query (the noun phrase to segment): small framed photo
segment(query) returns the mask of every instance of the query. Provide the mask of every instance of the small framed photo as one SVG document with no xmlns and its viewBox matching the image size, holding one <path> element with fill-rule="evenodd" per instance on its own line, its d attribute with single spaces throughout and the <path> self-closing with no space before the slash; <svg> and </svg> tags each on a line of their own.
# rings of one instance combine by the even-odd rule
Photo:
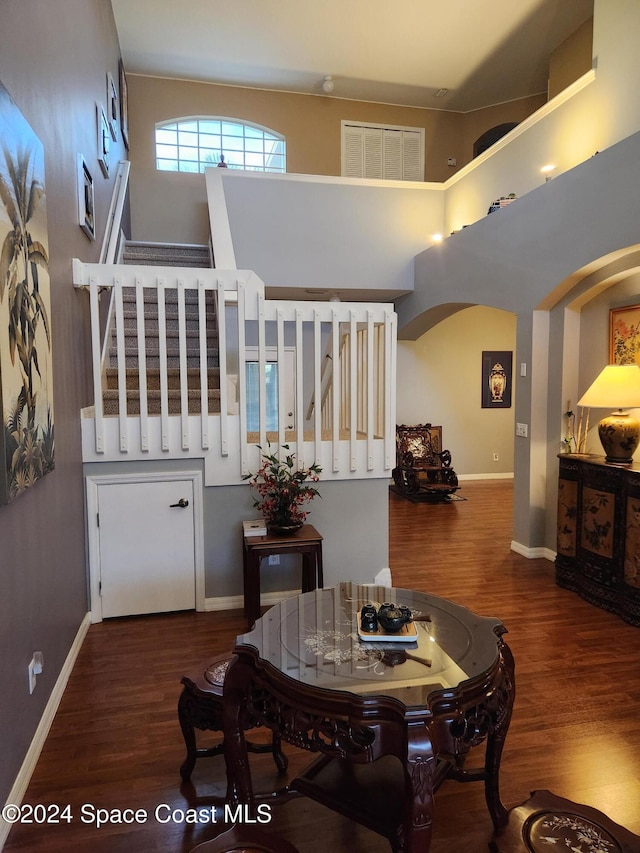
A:
<svg viewBox="0 0 640 853">
<path fill-rule="evenodd" d="M 482 408 L 510 408 L 512 397 L 512 367 L 513 353 L 509 351 L 482 351 Z"/>
<path fill-rule="evenodd" d="M 98 148 L 98 162 L 105 178 L 109 176 L 110 160 L 110 148 L 111 134 L 106 114 L 103 106 L 96 103 L 97 144 Z"/>
<path fill-rule="evenodd" d="M 118 90 L 111 72 L 107 72 L 107 107 L 109 128 L 113 140 L 117 141 L 118 126 L 120 114 Z"/>
<path fill-rule="evenodd" d="M 610 364 L 625 365 L 640 364 L 640 305 L 637 304 L 610 309 Z"/>
<path fill-rule="evenodd" d="M 95 240 L 95 222 L 94 189 L 93 179 L 83 155 L 79 153 L 77 156 L 77 186 L 78 208 L 78 223 L 86 235 L 91 240 Z"/>
<path fill-rule="evenodd" d="M 120 97 L 120 124 L 122 136 L 125 146 L 129 151 L 129 133 L 128 110 L 128 84 L 123 62 L 120 60 L 119 67 Z"/>
</svg>

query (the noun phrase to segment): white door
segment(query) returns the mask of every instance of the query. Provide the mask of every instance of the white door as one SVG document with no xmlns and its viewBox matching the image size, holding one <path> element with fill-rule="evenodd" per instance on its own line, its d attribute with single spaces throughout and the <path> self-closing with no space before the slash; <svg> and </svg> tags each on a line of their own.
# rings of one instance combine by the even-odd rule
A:
<svg viewBox="0 0 640 853">
<path fill-rule="evenodd" d="M 99 580 L 97 586 L 103 618 L 130 615 L 191 609 L 196 606 L 196 582 L 194 508 L 194 479 L 133 482 L 99 483 L 97 489 L 97 512 L 99 560 Z"/>
</svg>

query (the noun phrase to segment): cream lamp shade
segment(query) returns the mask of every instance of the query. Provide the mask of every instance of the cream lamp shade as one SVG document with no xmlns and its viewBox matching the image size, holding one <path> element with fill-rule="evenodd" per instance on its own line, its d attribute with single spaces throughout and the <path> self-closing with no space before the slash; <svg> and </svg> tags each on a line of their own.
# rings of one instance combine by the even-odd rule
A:
<svg viewBox="0 0 640 853">
<path fill-rule="evenodd" d="M 619 464 L 629 464 L 640 440 L 640 421 L 622 409 L 640 407 L 640 366 L 635 365 L 607 365 L 578 402 L 580 407 L 617 409 L 611 415 L 602 419 L 598 425 L 598 433 L 605 452 L 606 461 Z"/>
</svg>

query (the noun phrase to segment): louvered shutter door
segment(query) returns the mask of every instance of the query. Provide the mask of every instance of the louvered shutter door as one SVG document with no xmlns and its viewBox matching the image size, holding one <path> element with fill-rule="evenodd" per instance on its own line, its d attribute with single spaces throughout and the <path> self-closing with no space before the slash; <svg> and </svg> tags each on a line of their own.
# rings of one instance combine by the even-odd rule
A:
<svg viewBox="0 0 640 853">
<path fill-rule="evenodd" d="M 344 124 L 342 149 L 343 153 L 342 176 L 378 179 L 424 181 L 423 156 L 423 135 L 421 131 Z"/>
<path fill-rule="evenodd" d="M 403 163 L 402 180 L 420 181 L 424 180 L 423 170 L 421 170 L 421 157 L 420 134 L 413 132 L 404 131 L 403 134 Z"/>
<path fill-rule="evenodd" d="M 343 171 L 343 175 L 349 177 L 363 177 L 364 164 L 363 127 L 345 126 L 343 133 L 344 158 Z"/>
<path fill-rule="evenodd" d="M 393 180 L 403 180 L 403 141 L 404 131 L 384 130 L 384 172 L 382 176 L 386 179 Z"/>
<path fill-rule="evenodd" d="M 383 130 L 376 128 L 370 128 L 364 127 L 364 168 L 363 177 L 368 178 L 380 179 L 384 177 L 383 168 Z"/>
</svg>

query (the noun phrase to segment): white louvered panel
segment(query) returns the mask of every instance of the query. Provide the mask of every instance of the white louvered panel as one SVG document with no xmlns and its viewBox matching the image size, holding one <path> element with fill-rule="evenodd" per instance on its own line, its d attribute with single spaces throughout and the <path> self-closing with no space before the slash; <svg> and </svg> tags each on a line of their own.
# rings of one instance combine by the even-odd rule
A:
<svg viewBox="0 0 640 853">
<path fill-rule="evenodd" d="M 363 127 L 345 126 L 343 137 L 343 175 L 349 177 L 363 177 L 364 162 L 363 157 L 364 152 L 363 141 Z"/>
<path fill-rule="evenodd" d="M 424 170 L 422 154 L 421 135 L 416 132 L 404 131 L 402 144 L 403 150 L 403 157 L 402 180 L 424 181 Z"/>
<path fill-rule="evenodd" d="M 376 125 L 371 126 L 357 123 L 348 123 L 344 122 L 342 126 L 342 176 L 376 179 L 424 181 L 424 130 L 417 128 Z"/>
<path fill-rule="evenodd" d="M 406 134 L 402 131 L 390 130 L 384 130 L 384 173 L 382 177 L 391 180 L 403 180 L 403 138 Z"/>
<path fill-rule="evenodd" d="M 384 178 L 383 169 L 383 131 L 378 128 L 372 128 L 364 127 L 363 132 L 364 158 L 364 171 L 362 176 L 366 178 L 379 179 Z"/>
</svg>

